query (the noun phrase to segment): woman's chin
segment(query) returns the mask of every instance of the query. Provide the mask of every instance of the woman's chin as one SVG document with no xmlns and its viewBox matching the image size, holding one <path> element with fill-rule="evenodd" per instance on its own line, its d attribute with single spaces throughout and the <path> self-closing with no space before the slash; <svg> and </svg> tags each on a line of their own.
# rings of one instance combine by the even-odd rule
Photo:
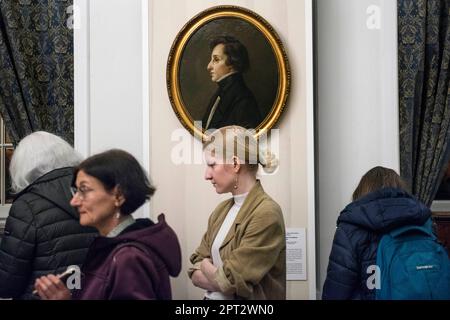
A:
<svg viewBox="0 0 450 320">
<path fill-rule="evenodd" d="M 81 217 L 79 221 L 80 225 L 83 226 L 88 227 L 93 226 L 92 223 L 93 222 L 89 220 L 91 219 L 86 219 L 83 217 Z"/>
<path fill-rule="evenodd" d="M 81 220 L 79 221 L 80 225 L 85 227 L 88 226 L 85 221 Z"/>
<path fill-rule="evenodd" d="M 219 194 L 225 194 L 230 192 L 232 191 L 228 190 L 216 188 L 216 193 Z"/>
</svg>

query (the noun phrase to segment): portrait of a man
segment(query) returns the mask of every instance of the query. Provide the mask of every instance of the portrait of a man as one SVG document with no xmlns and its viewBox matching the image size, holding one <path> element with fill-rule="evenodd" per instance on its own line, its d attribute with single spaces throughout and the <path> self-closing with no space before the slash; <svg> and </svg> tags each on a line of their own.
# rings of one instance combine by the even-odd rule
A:
<svg viewBox="0 0 450 320">
<path fill-rule="evenodd" d="M 220 36 L 215 38 L 210 42 L 211 58 L 207 66 L 207 70 L 211 76 L 211 80 L 217 84 L 218 88 L 211 98 L 205 113 L 202 119 L 202 125 L 206 130 L 231 125 L 238 125 L 247 128 L 256 128 L 262 120 L 256 100 L 253 94 L 246 84 L 243 77 L 243 73 L 247 71 L 250 63 L 247 49 L 237 38 L 230 36 Z"/>
<path fill-rule="evenodd" d="M 179 32 L 175 38 L 168 56 L 167 71 L 167 82 L 168 96 L 172 107 L 181 124 L 192 133 L 202 137 L 212 130 L 229 125 L 237 125 L 250 129 L 256 129 L 257 134 L 274 126 L 284 109 L 288 97 L 291 77 L 287 57 L 280 39 L 268 22 L 254 12 L 244 8 L 233 6 L 216 6 L 201 12 L 191 19 Z"/>
</svg>

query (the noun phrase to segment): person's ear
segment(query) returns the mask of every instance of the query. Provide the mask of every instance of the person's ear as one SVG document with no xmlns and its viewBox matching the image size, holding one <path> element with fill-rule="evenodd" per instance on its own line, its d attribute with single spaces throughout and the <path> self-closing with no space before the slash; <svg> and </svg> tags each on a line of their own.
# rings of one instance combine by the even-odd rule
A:
<svg viewBox="0 0 450 320">
<path fill-rule="evenodd" d="M 114 188 L 115 200 L 115 206 L 117 207 L 121 207 L 125 201 L 125 198 L 121 189 L 119 186 L 117 186 Z"/>
</svg>

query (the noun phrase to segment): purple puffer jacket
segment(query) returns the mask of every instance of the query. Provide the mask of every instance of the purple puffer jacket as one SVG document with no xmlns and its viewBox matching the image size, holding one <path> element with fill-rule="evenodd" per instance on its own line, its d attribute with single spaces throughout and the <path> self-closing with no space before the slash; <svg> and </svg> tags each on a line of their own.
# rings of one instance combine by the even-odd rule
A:
<svg viewBox="0 0 450 320">
<path fill-rule="evenodd" d="M 72 298 L 78 300 L 96 299 L 105 300 L 132 299 L 172 299 L 169 275 L 177 276 L 181 269 L 181 251 L 177 237 L 173 230 L 166 224 L 163 213 L 158 218 L 157 225 L 148 219 L 139 219 L 133 224 L 125 229 L 121 234 L 114 238 L 99 237 L 95 239 L 90 248 L 84 264 L 82 268 L 81 289 L 73 291 Z"/>
</svg>

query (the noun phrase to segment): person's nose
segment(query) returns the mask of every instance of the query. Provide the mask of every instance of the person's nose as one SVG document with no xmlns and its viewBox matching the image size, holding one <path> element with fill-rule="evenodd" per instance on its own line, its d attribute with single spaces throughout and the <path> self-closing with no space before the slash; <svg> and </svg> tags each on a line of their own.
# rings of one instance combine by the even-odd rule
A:
<svg viewBox="0 0 450 320">
<path fill-rule="evenodd" d="M 212 64 L 212 62 L 210 61 L 207 66 L 207 70 L 210 71 L 213 69 Z"/>
<path fill-rule="evenodd" d="M 206 167 L 205 173 L 205 177 L 204 175 L 205 180 L 210 180 L 212 179 L 212 175 L 211 175 L 209 167 L 207 169 Z"/>
<path fill-rule="evenodd" d="M 78 196 L 78 194 L 75 194 L 72 198 L 70 202 L 70 205 L 74 207 L 79 207 L 80 205 L 80 200 Z"/>
</svg>

